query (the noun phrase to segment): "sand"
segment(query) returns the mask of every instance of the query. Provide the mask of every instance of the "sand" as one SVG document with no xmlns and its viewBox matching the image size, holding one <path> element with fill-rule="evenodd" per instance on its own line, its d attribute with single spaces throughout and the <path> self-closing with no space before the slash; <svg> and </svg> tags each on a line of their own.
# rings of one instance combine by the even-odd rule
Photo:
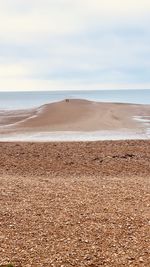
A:
<svg viewBox="0 0 150 267">
<path fill-rule="evenodd" d="M 121 141 L 109 142 L 54 143 L 0 143 L 0 250 L 0 264 L 13 263 L 15 267 L 41 267 L 46 266 L 51 267 L 83 267 L 88 266 L 92 267 L 109 266 L 118 267 L 127 266 L 146 267 L 150 266 L 149 254 L 150 226 L 150 141 Z"/>
<path fill-rule="evenodd" d="M 125 129 L 132 130 L 136 131 L 145 127 L 142 123 L 133 119 L 134 116 L 150 116 L 150 105 L 143 105 L 111 103 L 103 103 L 95 102 L 84 100 L 73 99 L 68 101 L 65 100 L 60 102 L 47 104 L 35 109 L 28 110 L 14 111 L 0 111 L 0 134 L 5 134 L 11 132 L 32 132 L 73 131 L 91 131 L 112 130 L 116 130 Z"/>
</svg>

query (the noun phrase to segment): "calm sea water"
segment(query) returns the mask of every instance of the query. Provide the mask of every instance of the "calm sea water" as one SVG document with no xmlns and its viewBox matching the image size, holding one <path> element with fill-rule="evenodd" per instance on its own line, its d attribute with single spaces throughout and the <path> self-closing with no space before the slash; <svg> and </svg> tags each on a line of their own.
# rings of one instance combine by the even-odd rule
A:
<svg viewBox="0 0 150 267">
<path fill-rule="evenodd" d="M 32 92 L 0 92 L 0 109 L 24 109 L 29 108 L 38 107 L 44 104 L 53 102 L 60 101 L 67 98 L 84 99 L 96 101 L 109 102 L 133 103 L 142 104 L 150 104 L 150 89 L 142 89 L 140 90 L 114 90 L 84 91 L 52 91 L 46 92 L 48 91 Z"/>
</svg>

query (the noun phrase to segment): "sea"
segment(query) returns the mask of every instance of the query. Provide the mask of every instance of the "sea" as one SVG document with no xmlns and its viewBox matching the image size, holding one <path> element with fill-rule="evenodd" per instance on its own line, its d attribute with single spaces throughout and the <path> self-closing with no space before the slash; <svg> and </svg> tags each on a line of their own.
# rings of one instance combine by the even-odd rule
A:
<svg viewBox="0 0 150 267">
<path fill-rule="evenodd" d="M 95 90 L 81 91 L 77 90 L 71 91 L 61 91 L 63 90 L 57 91 L 37 91 L 31 92 L 33 91 L 27 92 L 23 91 L 15 92 L 0 92 L 0 109 L 11 109 L 26 109 L 31 108 L 38 107 L 47 103 L 50 103 L 60 101 L 66 99 L 85 99 L 93 101 L 104 102 L 128 103 L 143 104 L 150 104 L 150 89 L 128 90 L 123 90 L 119 89 L 121 90 Z"/>
<path fill-rule="evenodd" d="M 150 89 L 127 90 L 123 90 L 91 90 L 85 91 L 79 90 L 61 91 L 38 91 L 30 92 L 26 91 L 12 92 L 0 92 L 0 109 L 3 113 L 4 110 L 19 110 L 36 108 L 48 103 L 56 102 L 61 101 L 65 99 L 82 99 L 100 102 L 128 103 L 139 104 L 150 104 Z M 136 120 L 141 120 L 141 123 L 144 123 L 147 129 L 145 133 L 125 132 L 124 130 L 119 132 L 111 131 L 87 132 L 48 132 L 16 134 L 12 134 L 6 135 L 0 134 L 0 141 L 34 141 L 38 142 L 53 141 L 88 141 L 111 140 L 148 139 L 150 139 L 150 117 L 146 118 L 146 122 L 143 118 L 137 117 Z"/>
</svg>

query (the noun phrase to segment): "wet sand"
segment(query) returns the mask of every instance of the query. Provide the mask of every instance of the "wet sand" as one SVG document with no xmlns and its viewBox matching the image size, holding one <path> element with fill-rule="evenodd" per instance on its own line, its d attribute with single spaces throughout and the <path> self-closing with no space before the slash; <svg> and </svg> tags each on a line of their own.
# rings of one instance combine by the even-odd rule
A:
<svg viewBox="0 0 150 267">
<path fill-rule="evenodd" d="M 140 122 L 133 119 L 133 117 L 138 116 L 150 116 L 150 105 L 143 105 L 111 103 L 102 103 L 89 101 L 85 100 L 80 100 L 75 99 L 71 100 L 65 100 L 60 102 L 47 104 L 35 109 L 28 110 L 14 111 L 0 111 L 0 132 L 5 134 L 10 132 L 35 132 L 68 131 L 90 131 L 113 130 L 120 130 L 124 129 L 131 130 L 131 129 L 135 131 L 144 128 L 144 127 Z"/>
<path fill-rule="evenodd" d="M 25 110 L 0 111 L 0 141 L 29 141 L 33 142 L 60 141 L 90 141 L 109 140 L 150 139 L 150 105 L 125 104 L 119 103 L 102 103 L 76 99 L 68 100 L 47 104 L 37 108 Z"/>
<path fill-rule="evenodd" d="M 13 263 L 15 267 L 43 266 L 58 267 L 62 266 L 69 267 L 73 266 L 82 267 L 88 266 L 92 267 L 107 266 L 134 266 L 149 267 L 150 213 L 150 141 L 104 141 L 106 142 L 52 143 L 0 143 L 0 241 L 0 264 Z"/>
</svg>

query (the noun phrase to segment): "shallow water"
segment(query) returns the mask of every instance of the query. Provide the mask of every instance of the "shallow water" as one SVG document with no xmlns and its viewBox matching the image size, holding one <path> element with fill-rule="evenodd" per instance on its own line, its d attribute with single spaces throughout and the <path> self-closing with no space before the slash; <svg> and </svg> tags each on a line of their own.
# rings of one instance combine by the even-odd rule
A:
<svg viewBox="0 0 150 267">
<path fill-rule="evenodd" d="M 143 123 L 143 125 L 146 129 L 146 131 L 149 135 L 150 131 L 150 116 L 135 116 L 133 119 L 140 122 L 142 125 Z"/>
<path fill-rule="evenodd" d="M 32 142 L 37 141 L 35 142 L 40 142 L 59 141 L 57 142 L 64 141 L 62 142 L 69 141 L 94 141 L 115 140 L 126 140 L 137 139 L 135 140 L 142 139 L 150 139 L 150 130 L 144 133 L 144 132 L 130 132 L 125 131 L 121 130 L 123 131 L 105 131 L 85 132 L 71 132 L 67 131 L 63 132 L 48 132 L 30 133 L 18 134 L 4 135 L 0 135 L 0 141 L 27 141 Z"/>
</svg>

